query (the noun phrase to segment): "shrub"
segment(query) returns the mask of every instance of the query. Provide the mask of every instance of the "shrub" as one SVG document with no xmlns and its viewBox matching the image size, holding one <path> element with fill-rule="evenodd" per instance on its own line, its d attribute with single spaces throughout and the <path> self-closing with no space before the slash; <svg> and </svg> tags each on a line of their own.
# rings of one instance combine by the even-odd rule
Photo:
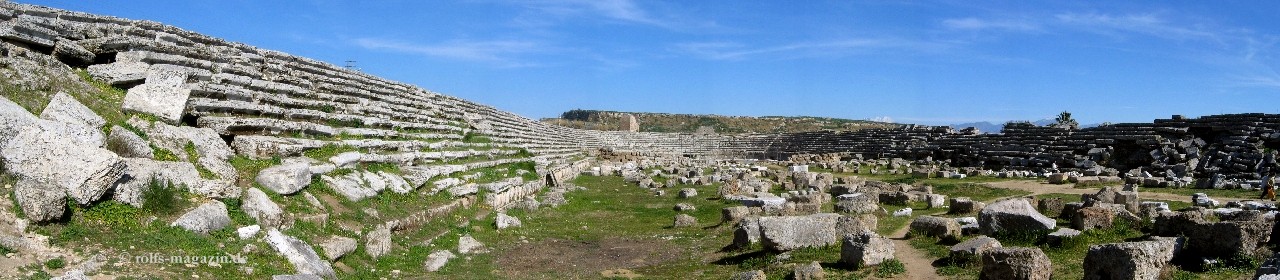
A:
<svg viewBox="0 0 1280 280">
<path fill-rule="evenodd" d="M 85 221 L 90 223 L 107 226 L 113 228 L 135 228 L 139 226 L 139 220 L 141 215 L 140 210 L 129 205 L 116 201 L 105 201 L 84 209 L 83 213 Z"/>
<path fill-rule="evenodd" d="M 44 266 L 47 268 L 52 269 L 59 269 L 65 267 L 66 264 L 64 259 L 60 258 L 53 258 L 55 259 L 51 259 L 44 262 Z"/>
<path fill-rule="evenodd" d="M 143 205 L 142 209 L 155 214 L 166 215 L 175 213 L 182 210 L 184 200 L 180 196 L 180 190 L 164 182 L 156 180 L 152 180 L 142 194 L 143 198 Z"/>
<path fill-rule="evenodd" d="M 875 273 L 877 277 L 884 278 L 888 278 L 896 275 L 901 274 L 906 272 L 905 265 L 897 259 L 890 259 L 881 263 L 877 268 Z"/>
</svg>

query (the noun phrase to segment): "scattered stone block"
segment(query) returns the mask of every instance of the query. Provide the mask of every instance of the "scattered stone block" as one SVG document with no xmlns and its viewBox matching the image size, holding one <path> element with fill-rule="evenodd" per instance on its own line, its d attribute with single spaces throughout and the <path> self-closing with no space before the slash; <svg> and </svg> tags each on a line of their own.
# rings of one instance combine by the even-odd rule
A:
<svg viewBox="0 0 1280 280">
<path fill-rule="evenodd" d="M 1052 230 L 1056 227 L 1056 221 L 1045 216 L 1036 211 L 1026 199 L 1009 199 L 994 203 L 983 208 L 978 218 L 981 231 L 984 235 L 992 235 L 996 233 L 1047 231 Z"/>
<path fill-rule="evenodd" d="M 1053 245 L 1061 245 L 1063 242 L 1079 236 L 1081 233 L 1081 231 L 1075 229 L 1067 228 L 1060 228 L 1053 232 L 1046 235 L 1046 242 Z"/>
<path fill-rule="evenodd" d="M 461 254 L 472 254 L 483 253 L 488 252 L 484 245 L 477 240 L 469 234 L 459 237 L 458 246 L 457 250 Z"/>
<path fill-rule="evenodd" d="M 1046 280 L 1051 279 L 1052 271 L 1052 264 L 1048 257 L 1038 248 L 1013 247 L 991 248 L 981 255 L 982 265 L 979 279 L 1003 279 L 1026 280 Z"/>
<path fill-rule="evenodd" d="M 877 265 L 886 260 L 894 258 L 895 249 L 893 242 L 889 238 L 883 237 L 871 231 L 864 231 L 864 232 L 845 235 L 842 240 L 840 262 L 851 266 L 858 267 Z"/>
<path fill-rule="evenodd" d="M 1172 260 L 1182 244 L 1178 238 L 1165 238 L 1153 241 L 1131 242 L 1104 244 L 1090 246 L 1084 261 L 1085 280 L 1104 279 L 1159 279 L 1162 270 Z"/>
<path fill-rule="evenodd" d="M 957 240 L 962 234 L 960 226 L 954 219 L 931 216 L 918 216 L 910 224 L 910 230 L 912 234 L 919 234 L 924 236 L 937 237 L 946 240 Z"/>
<path fill-rule="evenodd" d="M 673 210 L 679 212 L 693 211 L 697 210 L 695 206 L 689 203 L 677 203 L 673 208 Z"/>
<path fill-rule="evenodd" d="M 53 221 L 57 220 L 63 217 L 66 211 L 66 194 L 63 188 L 53 184 L 33 179 L 20 179 L 17 183 L 14 190 L 14 196 L 17 202 L 26 218 L 37 223 Z"/>
<path fill-rule="evenodd" d="M 686 214 L 679 214 L 675 216 L 673 226 L 677 228 L 684 227 L 692 227 L 697 225 L 697 220 L 696 218 Z"/>
<path fill-rule="evenodd" d="M 722 224 L 734 224 L 751 214 L 748 207 L 744 206 L 734 206 L 732 207 L 726 207 L 722 209 Z"/>
<path fill-rule="evenodd" d="M 250 187 L 246 191 L 241 204 L 242 210 L 249 216 L 255 219 L 260 224 L 267 227 L 280 227 L 284 222 L 282 209 L 274 202 L 262 191 L 254 187 Z"/>
<path fill-rule="evenodd" d="M 962 262 L 973 262 L 978 261 L 980 256 L 985 252 L 991 249 L 1002 247 L 1000 242 L 994 238 L 983 236 L 978 236 L 952 246 L 949 250 L 950 252 L 949 256 L 951 260 Z"/>
<path fill-rule="evenodd" d="M 220 201 L 215 200 L 203 204 L 184 214 L 171 224 L 171 226 L 180 227 L 193 232 L 204 234 L 227 227 L 232 224 L 225 204 Z"/>
<path fill-rule="evenodd" d="M 950 199 L 949 203 L 950 205 L 949 214 L 970 214 L 977 213 L 983 209 L 986 206 L 985 203 L 974 201 L 967 197 L 958 197 Z"/>
<path fill-rule="evenodd" d="M 815 261 L 808 264 L 798 265 L 793 269 L 792 279 L 799 280 L 821 280 L 825 279 L 825 273 L 822 267 L 819 262 Z"/>
<path fill-rule="evenodd" d="M 319 256 L 312 247 L 305 242 L 296 238 L 284 235 L 278 230 L 272 229 L 267 232 L 266 242 L 293 265 L 298 274 L 313 274 L 328 279 L 336 279 L 336 274 L 330 264 Z"/>
<path fill-rule="evenodd" d="M 850 194 L 845 194 L 836 197 L 836 202 L 834 207 L 837 212 L 843 213 L 866 214 L 871 214 L 880 209 L 879 202 L 877 196 L 864 194 L 865 193 L 854 193 Z"/>
<path fill-rule="evenodd" d="M 456 255 L 451 252 L 447 250 L 438 250 L 429 254 L 423 265 L 424 269 L 431 272 L 436 272 L 448 263 L 448 261 L 456 257 Z"/>
<path fill-rule="evenodd" d="M 698 194 L 697 190 L 692 188 L 683 188 L 685 189 L 681 189 L 677 195 L 680 198 L 689 198 L 696 197 Z"/>
<path fill-rule="evenodd" d="M 293 194 L 309 185 L 312 180 L 312 175 L 309 164 L 305 162 L 293 162 L 293 163 L 277 165 L 261 170 L 256 176 L 255 181 L 264 187 L 279 194 L 286 195 Z"/>
<path fill-rule="evenodd" d="M 503 229 L 522 226 L 521 222 L 518 218 L 508 215 L 504 213 L 498 213 L 495 221 L 497 229 Z"/>
</svg>

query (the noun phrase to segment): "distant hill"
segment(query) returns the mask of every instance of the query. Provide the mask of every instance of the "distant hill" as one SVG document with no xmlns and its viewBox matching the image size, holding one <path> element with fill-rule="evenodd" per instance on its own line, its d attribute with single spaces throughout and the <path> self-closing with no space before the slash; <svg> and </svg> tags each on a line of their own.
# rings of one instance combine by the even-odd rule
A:
<svg viewBox="0 0 1280 280">
<path fill-rule="evenodd" d="M 873 128 L 897 128 L 900 124 L 862 120 L 801 116 L 794 117 L 782 116 L 766 116 L 756 117 L 709 115 L 654 113 L 624 112 L 577 109 L 562 113 L 560 118 L 543 118 L 541 122 L 582 129 L 605 130 L 620 130 L 627 114 L 635 116 L 642 132 L 674 132 L 681 133 L 712 132 L 724 134 L 755 133 L 803 132 L 825 130 L 852 131 Z"/>
</svg>

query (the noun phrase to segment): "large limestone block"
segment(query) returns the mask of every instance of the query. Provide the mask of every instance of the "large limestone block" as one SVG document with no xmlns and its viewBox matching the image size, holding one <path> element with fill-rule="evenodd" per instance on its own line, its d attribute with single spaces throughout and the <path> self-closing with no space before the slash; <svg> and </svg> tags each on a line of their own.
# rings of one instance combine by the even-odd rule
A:
<svg viewBox="0 0 1280 280">
<path fill-rule="evenodd" d="M 71 96 L 63 92 L 58 92 L 41 113 L 40 118 L 46 120 L 64 124 L 71 139 L 79 143 L 95 147 L 102 147 L 105 137 L 100 129 L 106 124 L 105 120 Z"/>
<path fill-rule="evenodd" d="M 171 226 L 181 227 L 190 231 L 204 234 L 227 227 L 231 222 L 226 205 L 220 201 L 215 200 L 201 205 L 194 209 L 184 214 L 171 224 Z"/>
<path fill-rule="evenodd" d="M 238 174 L 235 168 L 230 164 L 229 160 L 235 153 L 215 131 L 209 128 L 181 127 L 160 123 L 148 123 L 136 119 L 130 121 L 150 136 L 152 143 L 159 147 L 173 152 L 183 158 L 197 157 L 196 163 L 220 178 L 231 181 L 238 181 Z M 187 155 L 186 148 L 189 143 L 194 147 L 196 155 Z"/>
<path fill-rule="evenodd" d="M 23 131 L 23 128 L 30 126 L 37 126 L 40 120 L 24 108 L 8 99 L 0 95 L 0 147 L 18 134 Z"/>
<path fill-rule="evenodd" d="M 189 75 L 185 70 L 172 67 L 159 67 L 159 65 L 152 65 L 148 70 L 148 76 L 145 83 L 129 89 L 123 101 L 122 110 L 127 111 L 144 113 L 156 116 L 160 120 L 170 124 L 176 124 L 180 122 L 192 90 L 184 86 Z"/>
<path fill-rule="evenodd" d="M 962 233 L 960 224 L 955 219 L 931 216 L 919 216 L 910 223 L 910 229 L 913 234 L 917 234 L 951 240 L 958 240 Z"/>
<path fill-rule="evenodd" d="M 1130 242 L 1094 245 L 1090 247 L 1084 260 L 1085 280 L 1115 279 L 1159 279 L 1161 271 L 1174 257 L 1181 243 L 1179 238 L 1162 238 L 1155 241 Z"/>
<path fill-rule="evenodd" d="M 1049 258 L 1038 248 L 1012 247 L 1004 247 L 987 250 L 982 256 L 982 266 L 979 278 L 995 280 L 1046 280 L 1051 279 L 1052 271 L 1052 264 Z"/>
<path fill-rule="evenodd" d="M 349 253 L 354 252 L 357 247 L 358 243 L 356 239 L 342 236 L 333 236 L 328 240 L 320 244 L 320 246 L 330 261 L 336 260 Z"/>
<path fill-rule="evenodd" d="M 0 23 L 0 38 L 17 41 L 33 45 L 47 48 L 56 46 L 57 33 L 28 19 L 23 18 L 19 18 Z"/>
<path fill-rule="evenodd" d="M 87 71 L 93 78 L 104 81 L 113 85 L 117 85 L 134 84 L 142 82 L 147 76 L 147 71 L 150 65 L 142 62 L 117 62 L 113 63 L 91 65 L 87 67 Z"/>
<path fill-rule="evenodd" d="M 1009 199 L 989 204 L 981 210 L 979 216 L 979 225 L 982 233 L 988 235 L 999 233 L 1039 231 L 1048 231 L 1056 228 L 1056 221 L 1041 214 L 1025 199 Z"/>
<path fill-rule="evenodd" d="M 122 157 L 129 158 L 143 158 L 152 159 L 154 156 L 154 152 L 147 141 L 132 131 L 120 126 L 112 126 L 110 132 L 107 136 L 105 142 L 104 147 Z"/>
<path fill-rule="evenodd" d="M 76 64 L 81 65 L 93 62 L 96 57 L 96 55 L 73 41 L 60 38 L 56 40 L 53 52 L 55 57 L 70 64 Z"/>
<path fill-rule="evenodd" d="M 842 213 L 871 214 L 880 209 L 878 196 L 873 194 L 859 193 L 854 193 L 850 194 L 845 194 L 836 197 L 835 210 Z"/>
<path fill-rule="evenodd" d="M 295 193 L 310 184 L 312 175 L 309 164 L 305 162 L 295 162 L 274 166 L 264 169 L 259 172 L 255 180 L 264 187 L 279 194 L 286 195 Z"/>
<path fill-rule="evenodd" d="M 305 242 L 296 238 L 284 235 L 278 230 L 272 229 L 267 233 L 266 242 L 294 266 L 296 271 L 300 274 L 310 274 L 319 276 L 329 279 L 336 279 L 336 274 L 330 264 L 319 256 L 312 247 Z"/>
<path fill-rule="evenodd" d="M 366 253 L 372 258 L 376 259 L 390 252 L 391 248 L 391 225 L 383 224 L 378 226 L 373 230 L 368 233 L 366 237 L 365 248 Z"/>
<path fill-rule="evenodd" d="M 3 156 L 5 170 L 22 178 L 51 184 L 65 188 L 69 196 L 82 205 L 98 200 L 123 174 L 125 166 L 121 158 L 115 154 L 102 148 L 80 145 L 69 140 L 66 133 L 60 130 L 47 130 L 36 127 L 27 127 L 13 139 L 0 148 L 0 152 Z"/>
<path fill-rule="evenodd" d="M 26 179 L 19 181 L 15 187 L 14 194 L 18 204 L 27 218 L 34 222 L 44 222 L 56 220 L 60 218 L 64 215 L 66 207 L 66 194 L 62 187 L 33 180 Z"/>
<path fill-rule="evenodd" d="M 837 225 L 841 220 L 842 215 L 831 213 L 822 213 L 804 216 L 759 217 L 762 241 L 766 248 L 779 251 L 785 251 L 808 247 L 818 247 L 836 244 L 841 236 L 847 232 L 842 232 Z"/>
<path fill-rule="evenodd" d="M 994 238 L 983 236 L 978 236 L 952 246 L 949 250 L 949 255 L 952 260 L 959 261 L 976 261 L 982 254 L 991 249 L 1002 247 L 1002 244 Z"/>
<path fill-rule="evenodd" d="M 860 233 L 844 235 L 841 250 L 840 262 L 857 267 L 876 265 L 881 263 L 886 260 L 894 258 L 895 248 L 891 239 L 879 235 L 871 231 L 865 231 Z"/>
<path fill-rule="evenodd" d="M 279 227 L 283 222 L 283 212 L 279 206 L 265 193 L 257 188 L 252 187 L 247 189 L 243 198 L 241 206 L 242 210 L 248 215 L 256 220 L 261 225 L 267 227 Z"/>
<path fill-rule="evenodd" d="M 424 262 L 424 269 L 428 271 L 433 272 L 437 271 L 447 264 L 448 261 L 456 257 L 456 255 L 451 252 L 447 250 L 437 250 L 428 255 L 427 259 Z"/>
<path fill-rule="evenodd" d="M 200 178 L 200 174 L 191 163 L 183 162 L 159 161 L 143 158 L 123 158 L 125 165 L 124 173 L 128 175 L 116 184 L 113 199 L 125 203 L 140 207 L 144 202 L 141 194 L 148 188 L 152 181 L 174 187 L 184 187 L 190 192 L 201 196 L 213 198 L 232 198 L 241 196 L 241 190 L 228 180 L 209 180 Z"/>
</svg>

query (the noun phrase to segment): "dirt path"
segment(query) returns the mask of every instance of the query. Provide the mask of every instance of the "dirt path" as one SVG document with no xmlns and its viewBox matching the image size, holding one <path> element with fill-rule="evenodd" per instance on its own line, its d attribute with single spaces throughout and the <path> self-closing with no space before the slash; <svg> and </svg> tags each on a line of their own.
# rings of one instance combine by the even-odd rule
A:
<svg viewBox="0 0 1280 280">
<path fill-rule="evenodd" d="M 903 263 L 906 269 L 905 279 L 926 279 L 930 280 L 939 279 L 946 279 L 936 273 L 936 269 L 932 265 L 933 259 L 912 246 L 906 236 L 909 232 L 909 224 L 895 231 L 889 237 L 894 241 L 895 256 L 899 261 Z"/>
</svg>

